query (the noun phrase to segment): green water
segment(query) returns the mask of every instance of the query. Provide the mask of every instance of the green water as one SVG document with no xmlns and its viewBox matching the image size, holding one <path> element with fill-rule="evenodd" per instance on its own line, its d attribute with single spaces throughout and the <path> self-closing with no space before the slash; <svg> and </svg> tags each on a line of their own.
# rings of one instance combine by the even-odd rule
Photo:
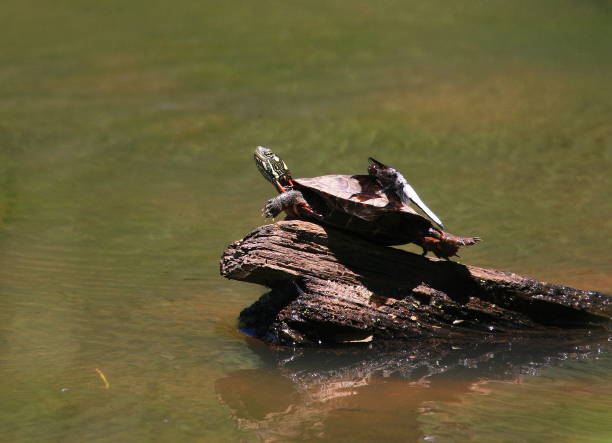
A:
<svg viewBox="0 0 612 443">
<path fill-rule="evenodd" d="M 452 233 L 481 236 L 485 241 L 461 254 L 465 263 L 510 270 L 552 282 L 612 293 L 612 8 L 606 1 L 334 1 L 280 2 L 147 1 L 4 0 L 0 22 L 0 441 L 133 441 L 358 440 L 513 441 L 609 441 L 612 431 L 612 359 L 598 343 L 585 352 L 549 350 L 540 369 L 508 374 L 505 367 L 466 374 L 457 368 L 421 378 L 348 370 L 345 361 L 332 363 L 326 378 L 316 371 L 324 357 L 311 357 L 308 372 L 267 355 L 234 329 L 237 314 L 263 293 L 263 288 L 221 279 L 217 262 L 225 246 L 264 222 L 259 208 L 274 192 L 254 168 L 251 151 L 260 143 L 279 151 L 297 176 L 364 172 L 368 155 L 399 168 Z M 299 376 L 305 373 L 324 377 L 309 384 Z M 380 355 L 382 365 L 396 360 Z"/>
</svg>

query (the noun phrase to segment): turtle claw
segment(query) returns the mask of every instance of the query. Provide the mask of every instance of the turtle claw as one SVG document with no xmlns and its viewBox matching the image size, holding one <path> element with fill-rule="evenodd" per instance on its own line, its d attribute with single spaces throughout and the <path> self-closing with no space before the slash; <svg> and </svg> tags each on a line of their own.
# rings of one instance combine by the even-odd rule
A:
<svg viewBox="0 0 612 443">
<path fill-rule="evenodd" d="M 481 238 L 479 237 L 473 237 L 469 238 L 466 238 L 462 239 L 462 242 L 464 246 L 470 246 L 475 244 L 481 241 Z"/>
<path fill-rule="evenodd" d="M 274 219 L 282 210 L 282 205 L 280 204 L 278 199 L 273 198 L 273 199 L 268 200 L 262 209 L 262 216 L 266 218 L 270 218 Z"/>
</svg>

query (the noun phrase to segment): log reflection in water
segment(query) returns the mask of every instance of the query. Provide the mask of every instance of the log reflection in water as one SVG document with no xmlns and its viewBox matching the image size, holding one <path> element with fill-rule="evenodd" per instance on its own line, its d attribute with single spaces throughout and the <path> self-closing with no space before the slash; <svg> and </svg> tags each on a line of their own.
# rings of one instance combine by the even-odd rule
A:
<svg viewBox="0 0 612 443">
<path fill-rule="evenodd" d="M 519 383 L 526 377 L 539 375 L 546 368 L 559 365 L 568 360 L 594 360 L 610 350 L 611 343 L 600 339 L 591 341 L 532 341 L 454 345 L 437 341 L 424 341 L 411 343 L 346 347 L 338 349 L 270 348 L 254 340 L 248 340 L 249 345 L 263 360 L 264 368 L 235 371 L 216 381 L 216 389 L 221 402 L 228 406 L 241 430 L 254 432 L 265 441 L 322 438 L 335 440 L 345 438 L 349 435 L 358 436 L 359 440 L 396 438 L 398 429 L 403 429 L 406 441 L 424 438 L 419 429 L 419 415 L 436 413 L 435 406 L 437 402 L 459 402 L 467 392 L 487 393 L 486 383 L 498 381 Z"/>
</svg>

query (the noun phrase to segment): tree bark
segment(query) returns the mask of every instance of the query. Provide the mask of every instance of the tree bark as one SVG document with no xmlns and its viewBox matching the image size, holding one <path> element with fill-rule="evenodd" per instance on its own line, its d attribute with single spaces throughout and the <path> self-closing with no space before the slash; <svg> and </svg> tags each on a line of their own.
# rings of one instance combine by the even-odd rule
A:
<svg viewBox="0 0 612 443">
<path fill-rule="evenodd" d="M 511 273 L 465 265 L 455 262 L 429 258 L 401 250 L 374 244 L 342 231 L 307 222 L 294 220 L 259 227 L 242 239 L 229 245 L 221 259 L 221 274 L 227 278 L 264 285 L 273 289 L 240 314 L 241 327 L 249 333 L 270 343 L 311 345 L 398 339 L 431 338 L 501 341 L 520 336 L 551 336 L 561 334 L 607 334 L 611 329 L 612 297 L 593 291 L 585 291 L 538 281 Z"/>
</svg>

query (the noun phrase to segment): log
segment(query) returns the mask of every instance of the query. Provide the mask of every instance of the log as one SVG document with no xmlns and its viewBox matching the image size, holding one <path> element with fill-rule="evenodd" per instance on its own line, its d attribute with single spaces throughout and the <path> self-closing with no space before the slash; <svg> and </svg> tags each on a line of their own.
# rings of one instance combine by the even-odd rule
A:
<svg viewBox="0 0 612 443">
<path fill-rule="evenodd" d="M 240 327 L 248 333 L 269 343 L 283 345 L 333 345 L 341 343 L 423 338 L 431 339 L 504 341 L 521 337 L 549 337 L 564 334 L 609 334 L 612 314 L 612 297 L 598 292 L 580 290 L 539 281 L 512 273 L 466 265 L 455 262 L 425 257 L 405 251 L 372 243 L 340 230 L 303 221 L 292 220 L 261 226 L 242 239 L 229 245 L 221 258 L 220 273 L 226 278 L 264 285 L 272 289 L 240 314 Z"/>
</svg>

